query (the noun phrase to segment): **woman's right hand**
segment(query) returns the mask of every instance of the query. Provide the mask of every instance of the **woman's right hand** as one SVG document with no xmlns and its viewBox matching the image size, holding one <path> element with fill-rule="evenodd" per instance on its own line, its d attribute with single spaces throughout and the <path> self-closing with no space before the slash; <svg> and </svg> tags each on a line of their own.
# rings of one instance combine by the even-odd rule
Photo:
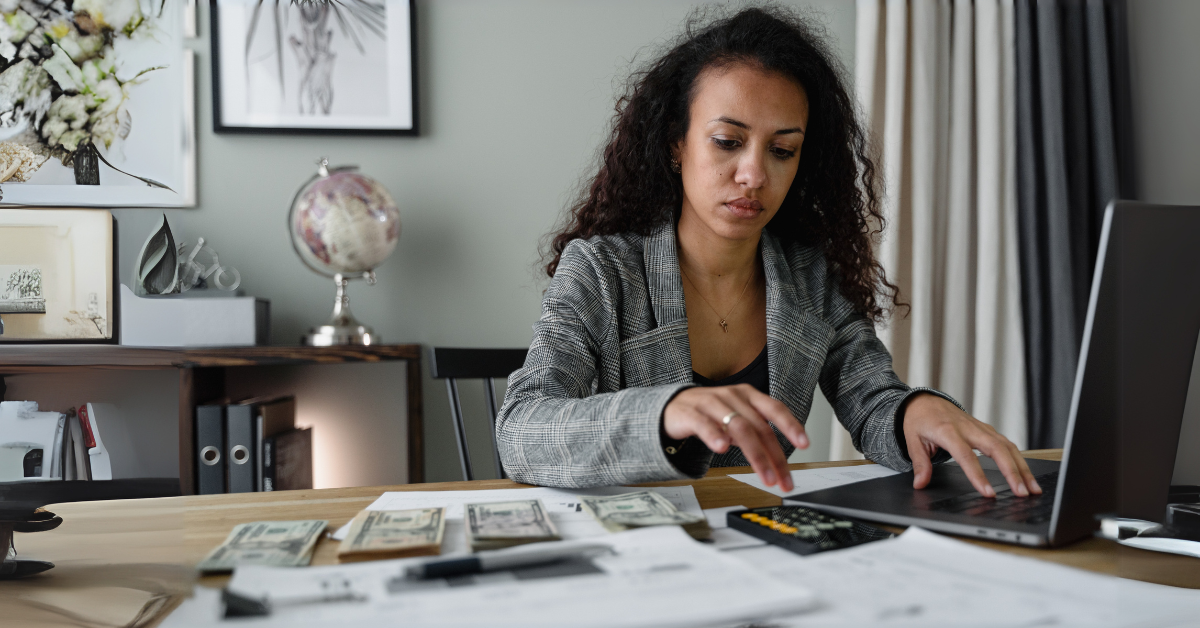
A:
<svg viewBox="0 0 1200 628">
<path fill-rule="evenodd" d="M 664 432 L 671 438 L 679 440 L 695 435 L 715 453 L 725 453 L 732 444 L 739 447 L 754 470 L 767 486 L 778 484 L 783 491 L 791 491 L 793 486 L 786 458 L 772 429 L 771 423 L 798 449 L 808 448 L 809 442 L 803 426 L 783 403 L 746 384 L 730 386 L 688 388 L 676 395 L 665 408 L 663 422 Z M 722 420 L 732 414 L 726 426 Z"/>
</svg>

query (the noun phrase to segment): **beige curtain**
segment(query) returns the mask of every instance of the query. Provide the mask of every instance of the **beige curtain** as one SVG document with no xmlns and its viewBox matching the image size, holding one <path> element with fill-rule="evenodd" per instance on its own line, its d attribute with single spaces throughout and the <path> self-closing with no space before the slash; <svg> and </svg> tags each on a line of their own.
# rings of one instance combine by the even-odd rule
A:
<svg viewBox="0 0 1200 628">
<path fill-rule="evenodd" d="M 953 395 L 976 417 L 992 425 L 1021 447 L 1026 444 L 1025 380 L 1018 258 L 1015 162 L 1015 48 L 1013 0 L 857 0 L 856 89 L 865 118 L 876 141 L 885 188 L 884 210 L 889 223 L 878 252 L 891 280 L 899 285 L 912 310 L 907 317 L 896 316 L 879 333 L 893 354 L 896 372 L 911 386 L 932 386 Z M 831 455 L 835 460 L 859 457 L 839 424 L 832 435 Z"/>
</svg>

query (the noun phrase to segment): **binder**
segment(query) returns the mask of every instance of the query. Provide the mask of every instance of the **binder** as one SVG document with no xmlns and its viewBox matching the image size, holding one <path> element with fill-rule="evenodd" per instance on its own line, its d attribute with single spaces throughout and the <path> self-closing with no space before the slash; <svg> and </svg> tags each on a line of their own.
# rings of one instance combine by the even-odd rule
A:
<svg viewBox="0 0 1200 628">
<path fill-rule="evenodd" d="M 226 408 L 226 467 L 228 471 L 228 493 L 254 492 L 256 488 L 256 471 L 257 460 L 255 438 L 254 406 L 252 402 L 230 404 Z"/>
<path fill-rule="evenodd" d="M 264 475 L 264 491 L 312 489 L 312 428 L 290 430 L 264 439 L 263 471 Z"/>
<path fill-rule="evenodd" d="M 266 460 L 265 453 L 265 440 L 269 437 L 285 432 L 294 428 L 295 407 L 295 399 L 291 395 L 262 401 L 256 405 L 255 420 L 256 442 L 255 453 L 259 456 L 255 465 L 257 491 L 266 491 L 265 483 L 264 466 Z"/>
<path fill-rule="evenodd" d="M 225 475 L 225 448 L 224 444 L 225 420 L 225 406 L 217 404 L 197 406 L 196 411 L 196 473 L 198 494 L 220 494 L 226 492 Z"/>
</svg>

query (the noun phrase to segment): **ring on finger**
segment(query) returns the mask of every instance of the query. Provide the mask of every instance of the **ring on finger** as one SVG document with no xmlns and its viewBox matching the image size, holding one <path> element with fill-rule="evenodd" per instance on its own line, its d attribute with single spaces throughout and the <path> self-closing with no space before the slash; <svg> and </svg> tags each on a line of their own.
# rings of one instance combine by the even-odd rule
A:
<svg viewBox="0 0 1200 628">
<path fill-rule="evenodd" d="M 728 414 L 721 418 L 722 430 L 727 431 L 729 425 L 733 418 L 740 416 L 736 411 Z"/>
</svg>

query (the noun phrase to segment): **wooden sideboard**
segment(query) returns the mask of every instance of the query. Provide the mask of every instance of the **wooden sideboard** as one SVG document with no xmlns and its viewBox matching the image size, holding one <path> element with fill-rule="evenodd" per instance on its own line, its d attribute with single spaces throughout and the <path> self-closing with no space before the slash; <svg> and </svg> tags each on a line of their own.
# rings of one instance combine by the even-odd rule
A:
<svg viewBox="0 0 1200 628">
<path fill-rule="evenodd" d="M 181 492 L 185 495 L 195 494 L 194 441 L 195 408 L 199 404 L 225 396 L 226 368 L 235 367 L 336 364 L 360 362 L 407 361 L 408 482 L 423 482 L 424 464 L 421 366 L 421 346 L 417 344 L 330 347 L 278 346 L 216 348 L 145 348 L 108 345 L 0 345 L 0 400 L 4 393 L 3 376 L 8 375 L 39 373 L 66 373 L 91 369 L 130 370 L 174 369 L 179 371 L 179 460 Z"/>
</svg>

